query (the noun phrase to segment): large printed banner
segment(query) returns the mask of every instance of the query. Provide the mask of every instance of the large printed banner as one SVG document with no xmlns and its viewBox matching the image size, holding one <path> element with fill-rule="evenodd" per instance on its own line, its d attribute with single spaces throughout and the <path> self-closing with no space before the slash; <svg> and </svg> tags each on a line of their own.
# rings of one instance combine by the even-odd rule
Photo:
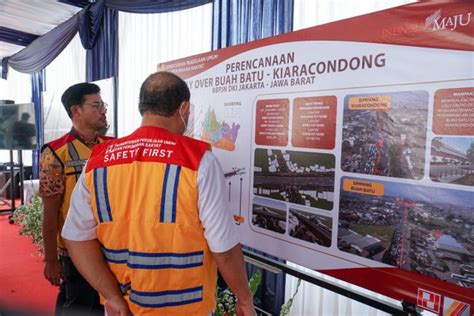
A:
<svg viewBox="0 0 474 316">
<path fill-rule="evenodd" d="M 191 89 L 194 112 L 194 137 L 210 142 L 223 167 L 228 187 L 227 203 L 232 210 L 244 244 L 263 251 L 395 298 L 411 301 L 428 310 L 445 315 L 472 315 L 474 298 L 474 1 L 452 1 L 442 4 L 433 2 L 417 3 L 174 61 L 160 65 L 160 69 L 171 71 L 184 78 Z"/>
</svg>

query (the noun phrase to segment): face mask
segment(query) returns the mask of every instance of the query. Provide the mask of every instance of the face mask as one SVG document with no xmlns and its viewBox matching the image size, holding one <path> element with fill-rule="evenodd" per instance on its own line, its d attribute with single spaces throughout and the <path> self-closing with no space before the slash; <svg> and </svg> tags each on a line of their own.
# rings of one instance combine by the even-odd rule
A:
<svg viewBox="0 0 474 316">
<path fill-rule="evenodd" d="M 194 130 L 193 125 L 193 120 L 194 122 L 193 115 L 193 106 L 194 105 L 190 104 L 190 108 L 189 113 L 188 122 L 187 124 L 180 110 L 178 113 L 182 122 L 183 122 L 184 128 L 183 136 L 193 137 L 194 132 L 192 131 Z M 188 123 L 190 123 L 191 121 L 191 124 Z"/>
</svg>

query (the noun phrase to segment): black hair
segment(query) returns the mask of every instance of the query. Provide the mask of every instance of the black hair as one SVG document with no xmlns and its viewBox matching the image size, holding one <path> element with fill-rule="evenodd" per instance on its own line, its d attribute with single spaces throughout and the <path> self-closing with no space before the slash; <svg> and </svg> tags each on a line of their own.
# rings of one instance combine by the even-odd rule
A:
<svg viewBox="0 0 474 316">
<path fill-rule="evenodd" d="M 21 120 L 24 121 L 28 121 L 31 116 L 28 112 L 24 112 L 22 113 L 21 114 Z"/>
<path fill-rule="evenodd" d="M 86 83 L 82 83 L 76 84 L 68 88 L 63 94 L 61 98 L 61 101 L 68 114 L 69 117 L 72 117 L 71 106 L 76 105 L 82 106 L 84 101 L 84 97 L 87 95 L 100 93 L 100 87 L 96 84 L 84 82 Z"/>
<path fill-rule="evenodd" d="M 156 72 L 148 77 L 143 83 L 140 90 L 139 103 L 139 110 L 141 115 L 147 112 L 158 115 L 168 117 L 174 115 L 183 101 L 190 101 L 190 92 L 188 86 L 181 78 L 174 74 L 169 72 Z"/>
</svg>

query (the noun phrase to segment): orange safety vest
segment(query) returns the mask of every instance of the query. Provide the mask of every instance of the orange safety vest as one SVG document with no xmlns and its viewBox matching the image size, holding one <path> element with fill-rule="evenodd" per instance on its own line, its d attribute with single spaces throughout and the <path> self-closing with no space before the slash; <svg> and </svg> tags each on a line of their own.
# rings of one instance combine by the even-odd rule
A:
<svg viewBox="0 0 474 316">
<path fill-rule="evenodd" d="M 63 136 L 44 145 L 41 151 L 48 147 L 59 161 L 62 165 L 65 178 L 65 187 L 60 206 L 60 210 L 58 224 L 58 229 L 57 244 L 59 248 L 67 249 L 61 236 L 62 229 L 69 207 L 71 194 L 86 162 L 92 151 L 80 138 L 79 134 L 73 128 L 71 131 Z M 113 138 L 110 137 L 98 135 L 98 142 L 101 143 Z"/>
<path fill-rule="evenodd" d="M 97 223 L 97 234 L 106 262 L 118 281 L 133 314 L 140 315 L 206 315 L 213 311 L 216 303 L 215 298 L 217 268 L 204 236 L 203 228 L 199 217 L 197 179 L 199 164 L 208 147 L 207 143 L 172 133 L 157 127 L 145 126 L 138 129 L 129 136 L 99 145 L 94 148 L 86 170 L 85 181 L 90 193 L 91 204 Z"/>
</svg>

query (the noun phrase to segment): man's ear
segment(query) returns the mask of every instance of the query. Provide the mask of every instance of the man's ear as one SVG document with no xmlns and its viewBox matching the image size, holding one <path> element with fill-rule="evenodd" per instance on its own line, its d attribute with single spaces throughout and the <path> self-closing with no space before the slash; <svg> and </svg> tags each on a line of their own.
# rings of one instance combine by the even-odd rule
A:
<svg viewBox="0 0 474 316">
<path fill-rule="evenodd" d="M 183 109 L 179 112 L 181 112 L 183 116 L 184 115 L 189 112 L 190 108 L 190 102 L 188 101 L 184 101 L 180 104 L 180 108 L 181 108 Z"/>
<path fill-rule="evenodd" d="M 80 107 L 79 105 L 72 105 L 70 108 L 71 116 L 73 117 L 79 115 L 79 111 Z"/>
<path fill-rule="evenodd" d="M 189 114 L 187 115 L 191 114 L 191 102 L 189 101 L 184 101 L 183 100 L 184 104 L 185 108 L 184 106 L 185 112 L 183 112 Z"/>
</svg>

